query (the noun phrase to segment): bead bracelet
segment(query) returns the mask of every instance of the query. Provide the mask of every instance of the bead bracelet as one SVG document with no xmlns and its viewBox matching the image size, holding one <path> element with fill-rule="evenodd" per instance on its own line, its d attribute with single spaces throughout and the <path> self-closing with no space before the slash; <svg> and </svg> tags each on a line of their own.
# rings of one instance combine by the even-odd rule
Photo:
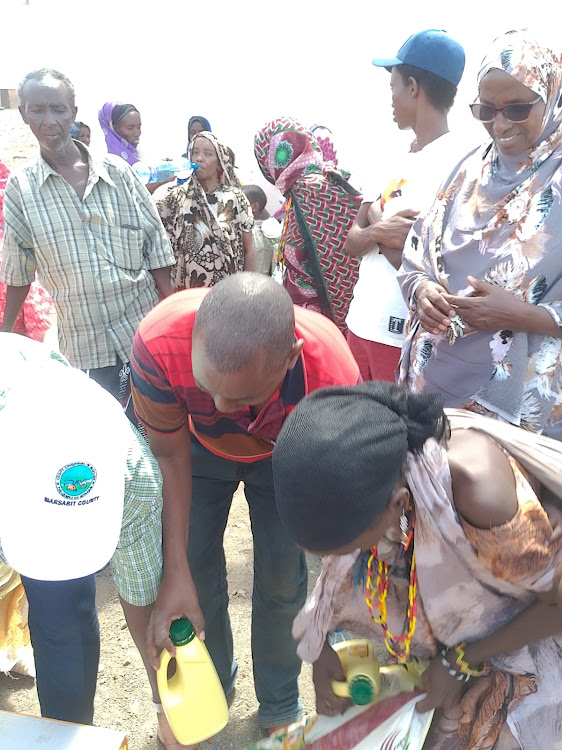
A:
<svg viewBox="0 0 562 750">
<path fill-rule="evenodd" d="M 484 672 L 482 664 L 477 667 L 471 667 L 465 659 L 465 650 L 467 646 L 467 642 L 461 642 L 454 648 L 456 659 L 456 668 L 462 673 L 471 677 L 476 677 L 481 676 Z"/>
<path fill-rule="evenodd" d="M 448 672 L 450 676 L 455 678 L 458 681 L 468 682 L 470 678 L 470 675 L 464 674 L 457 669 L 448 661 L 447 656 L 447 650 L 445 647 L 441 652 L 441 660 L 443 665 Z"/>
</svg>

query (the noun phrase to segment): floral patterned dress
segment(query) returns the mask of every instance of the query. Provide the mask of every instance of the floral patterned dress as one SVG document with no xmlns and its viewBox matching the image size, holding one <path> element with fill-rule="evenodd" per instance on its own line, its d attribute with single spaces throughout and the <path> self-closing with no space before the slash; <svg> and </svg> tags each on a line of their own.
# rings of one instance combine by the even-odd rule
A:
<svg viewBox="0 0 562 750">
<path fill-rule="evenodd" d="M 521 156 L 508 157 L 491 144 L 471 152 L 444 184 L 431 211 L 416 222 L 408 241 L 399 280 L 410 311 L 401 363 L 400 383 L 415 392 L 428 391 L 442 394 L 446 406 L 468 408 L 562 440 L 562 339 L 523 331 L 477 331 L 456 340 L 452 347 L 444 335 L 433 335 L 422 329 L 415 311 L 415 291 L 424 280 L 436 281 L 452 294 L 464 296 L 473 293 L 466 276 L 470 275 L 500 286 L 520 300 L 543 307 L 562 328 L 562 271 L 561 256 L 562 204 L 562 60 L 560 54 L 541 47 L 523 32 L 513 32 L 498 38 L 480 73 L 480 79 L 492 68 L 502 69 L 544 98 L 545 108 L 541 134 L 535 146 Z"/>
<path fill-rule="evenodd" d="M 194 172 L 188 183 L 170 189 L 165 197 L 157 202 L 158 210 L 174 251 L 176 265 L 172 271 L 172 284 L 175 291 L 196 287 L 209 287 L 218 283 L 221 279 L 244 269 L 243 233 L 252 232 L 254 220 L 250 205 L 235 174 L 226 149 L 220 144 L 211 132 L 198 133 L 214 144 L 222 171 L 221 182 L 213 192 L 205 193 Z M 192 148 L 196 135 L 190 146 L 189 156 Z"/>
</svg>

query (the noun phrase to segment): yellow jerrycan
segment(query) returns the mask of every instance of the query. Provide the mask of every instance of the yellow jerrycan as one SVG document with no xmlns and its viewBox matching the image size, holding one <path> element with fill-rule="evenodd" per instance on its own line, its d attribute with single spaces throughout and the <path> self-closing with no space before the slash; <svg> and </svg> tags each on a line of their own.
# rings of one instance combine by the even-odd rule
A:
<svg viewBox="0 0 562 750">
<path fill-rule="evenodd" d="M 168 665 L 172 658 L 167 649 L 163 650 L 160 657 L 160 666 L 157 672 L 157 682 L 163 708 L 173 733 L 180 744 L 192 745 L 212 737 L 225 727 L 228 722 L 229 714 L 226 698 L 216 670 L 205 645 L 196 635 L 191 623 L 186 617 L 173 621 L 170 630 L 170 637 L 176 648 L 176 670 L 173 676 L 168 680 Z"/>
<path fill-rule="evenodd" d="M 385 667 L 380 667 L 373 643 L 365 639 L 356 639 L 336 643 L 332 647 L 340 659 L 346 679 L 345 681 L 332 681 L 331 686 L 335 695 L 348 698 L 356 705 L 366 705 L 373 702 L 397 695 L 402 692 L 411 692 L 417 687 L 421 687 L 421 675 L 427 664 L 419 662 L 413 662 L 407 665 L 396 665 Z"/>
</svg>

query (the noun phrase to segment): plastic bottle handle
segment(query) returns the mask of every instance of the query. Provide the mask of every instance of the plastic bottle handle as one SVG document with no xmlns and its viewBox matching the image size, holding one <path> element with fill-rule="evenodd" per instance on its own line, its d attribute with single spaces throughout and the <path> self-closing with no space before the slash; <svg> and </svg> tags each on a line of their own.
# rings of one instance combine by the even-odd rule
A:
<svg viewBox="0 0 562 750">
<path fill-rule="evenodd" d="M 349 683 L 346 681 L 339 681 L 333 680 L 331 683 L 332 691 L 336 696 L 346 698 L 350 698 L 349 689 Z"/>
<path fill-rule="evenodd" d="M 157 672 L 157 683 L 159 692 L 161 697 L 167 691 L 168 685 L 168 665 L 173 657 L 166 648 L 161 652 L 160 659 L 160 666 Z"/>
</svg>

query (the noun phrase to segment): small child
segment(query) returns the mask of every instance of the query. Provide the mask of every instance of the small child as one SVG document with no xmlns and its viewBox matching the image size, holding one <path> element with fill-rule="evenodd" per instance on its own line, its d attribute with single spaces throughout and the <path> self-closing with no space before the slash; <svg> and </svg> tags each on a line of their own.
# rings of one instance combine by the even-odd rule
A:
<svg viewBox="0 0 562 750">
<path fill-rule="evenodd" d="M 275 219 L 270 217 L 265 208 L 267 201 L 267 197 L 263 189 L 257 185 L 251 184 L 242 187 L 251 206 L 254 217 L 253 240 L 255 251 L 255 271 L 271 276 L 274 262 L 274 254 L 281 232 L 281 224 Z M 271 222 L 277 226 L 270 227 Z M 264 228 L 264 221 L 268 223 Z"/>
<path fill-rule="evenodd" d="M 75 121 L 71 127 L 71 136 L 72 138 L 81 142 L 88 146 L 90 145 L 91 133 L 90 127 L 84 123 L 80 121 Z"/>
</svg>

